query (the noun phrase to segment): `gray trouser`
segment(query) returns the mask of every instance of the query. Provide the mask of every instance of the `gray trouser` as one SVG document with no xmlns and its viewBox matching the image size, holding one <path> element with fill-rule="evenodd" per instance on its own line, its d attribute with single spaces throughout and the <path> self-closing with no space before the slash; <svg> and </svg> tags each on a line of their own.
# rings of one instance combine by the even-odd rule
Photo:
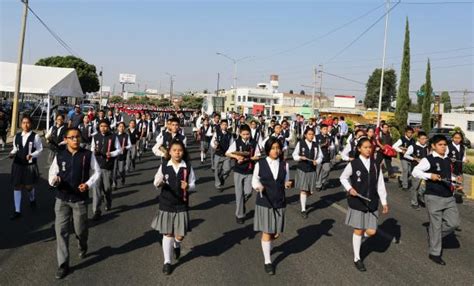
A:
<svg viewBox="0 0 474 286">
<path fill-rule="evenodd" d="M 131 171 L 132 169 L 135 170 L 135 164 L 137 153 L 137 147 L 136 145 L 132 145 L 132 147 L 128 151 L 126 159 L 126 167 L 125 167 L 127 172 Z"/>
<path fill-rule="evenodd" d="M 93 213 L 101 213 L 101 207 L 103 196 L 105 196 L 105 200 L 107 204 L 111 204 L 112 199 L 111 197 L 112 189 L 111 184 L 112 186 L 112 176 L 113 170 L 101 169 L 101 173 L 100 177 L 96 183 L 96 185 L 93 189 Z"/>
<path fill-rule="evenodd" d="M 411 205 L 417 206 L 418 204 L 418 199 L 419 195 L 422 195 L 422 189 L 423 187 L 421 185 L 422 180 L 417 178 L 414 178 L 413 181 L 413 185 L 411 186 L 410 193 L 410 199 Z"/>
<path fill-rule="evenodd" d="M 211 169 L 215 170 L 215 161 L 214 163 L 215 157 L 215 149 L 211 147 L 210 149 L 211 163 Z"/>
<path fill-rule="evenodd" d="M 442 238 L 451 233 L 458 227 L 460 222 L 458 209 L 454 197 L 442 197 L 431 195 L 425 195 L 425 201 L 428 212 L 429 220 L 429 254 L 438 256 L 441 255 L 442 247 Z"/>
<path fill-rule="evenodd" d="M 57 246 L 57 258 L 59 267 L 65 267 L 69 266 L 69 229 L 71 217 L 73 221 L 74 231 L 79 243 L 79 250 L 86 250 L 87 248 L 88 233 L 87 218 L 87 205 L 85 201 L 74 202 L 67 202 L 56 198 L 55 207 L 55 227 Z"/>
<path fill-rule="evenodd" d="M 393 174 L 392 162 L 392 158 L 384 155 L 383 154 L 384 158 L 384 162 L 388 175 L 388 176 L 392 176 Z"/>
<path fill-rule="evenodd" d="M 116 183 L 117 183 L 117 179 L 119 178 L 123 180 L 125 179 L 126 160 L 121 161 L 117 159 L 115 161 L 114 167 L 113 178 L 113 182 Z"/>
<path fill-rule="evenodd" d="M 225 181 L 230 174 L 231 168 L 231 164 L 230 158 L 223 156 L 215 155 L 214 160 L 215 172 L 214 170 L 215 178 L 215 186 L 218 187 L 224 185 Z"/>
<path fill-rule="evenodd" d="M 147 143 L 147 139 L 148 138 L 144 137 L 140 139 L 139 150 L 140 153 L 142 154 L 144 151 L 146 147 Z"/>
<path fill-rule="evenodd" d="M 409 185 L 409 181 L 411 174 L 411 162 L 410 162 L 406 160 L 399 160 L 401 161 L 402 173 L 402 188 L 407 189 Z"/>
<path fill-rule="evenodd" d="M 47 161 L 49 165 L 51 164 L 56 156 L 57 152 L 52 150 L 50 150 L 48 154 L 48 161 Z"/>
<path fill-rule="evenodd" d="M 244 196 L 249 196 L 252 192 L 252 183 L 251 185 L 252 178 L 252 174 L 241 174 L 234 171 L 234 182 L 235 186 L 236 204 L 236 214 L 235 212 L 236 217 L 241 218 L 245 217 L 244 206 L 245 202 L 244 201 Z"/>
<path fill-rule="evenodd" d="M 331 165 L 328 161 L 327 163 L 322 163 L 317 165 L 316 168 L 317 179 L 316 180 L 316 188 L 322 188 L 325 183 L 327 182 L 329 176 L 330 168 L 331 170 Z"/>
<path fill-rule="evenodd" d="M 146 146 L 144 147 L 148 148 L 152 141 L 154 136 L 154 133 L 150 132 L 149 131 L 146 137 Z"/>
</svg>

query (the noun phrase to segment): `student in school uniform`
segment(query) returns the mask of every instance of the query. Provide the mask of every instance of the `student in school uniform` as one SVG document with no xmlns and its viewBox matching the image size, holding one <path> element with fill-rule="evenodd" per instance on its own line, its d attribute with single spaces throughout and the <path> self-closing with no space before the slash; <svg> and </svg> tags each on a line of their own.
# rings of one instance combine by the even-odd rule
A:
<svg viewBox="0 0 474 286">
<path fill-rule="evenodd" d="M 263 147 L 265 144 L 269 139 L 270 138 L 275 138 L 280 141 L 281 145 L 282 143 L 282 148 L 281 159 L 285 159 L 285 157 L 284 155 L 288 147 L 287 141 L 286 141 L 282 132 L 283 131 L 282 126 L 278 123 L 273 126 L 273 133 L 269 134 L 269 136 L 264 139 L 261 144 L 262 144 L 260 147 L 261 150 L 264 149 Z"/>
<path fill-rule="evenodd" d="M 336 161 L 336 156 L 338 152 L 338 143 L 339 145 L 337 138 L 335 131 L 334 133 L 333 125 L 327 125 L 328 133 L 327 132 L 329 139 L 330 143 L 329 145 L 330 161 L 331 167 L 335 165 Z"/>
<path fill-rule="evenodd" d="M 140 138 L 139 132 L 134 119 L 129 122 L 129 126 L 127 130 L 128 135 L 130 139 L 130 142 L 132 146 L 127 154 L 126 164 L 126 168 L 127 172 L 130 172 L 135 170 L 136 166 L 136 160 L 138 149 L 138 148 L 137 144 Z"/>
<path fill-rule="evenodd" d="M 282 146 L 280 141 L 275 138 L 271 138 L 265 142 L 264 148 L 266 157 L 258 161 L 254 169 L 252 179 L 252 186 L 258 193 L 256 200 L 254 222 L 254 230 L 258 232 L 262 232 L 261 243 L 264 259 L 264 268 L 266 273 L 270 275 L 275 275 L 275 270 L 271 258 L 272 241 L 280 236 L 284 232 L 286 202 L 285 189 L 291 188 L 291 182 L 289 178 L 289 166 L 285 161 L 281 160 Z"/>
<path fill-rule="evenodd" d="M 316 136 L 316 141 L 320 149 L 323 156 L 323 159 L 321 163 L 316 165 L 316 191 L 320 191 L 324 188 L 326 184 L 328 179 L 331 166 L 330 150 L 335 147 L 332 143 L 328 134 L 328 128 L 326 124 L 321 124 L 320 129 L 321 133 Z"/>
<path fill-rule="evenodd" d="M 210 123 L 209 125 L 209 120 L 207 117 L 203 119 L 203 123 L 200 127 L 198 133 L 198 137 L 200 142 L 200 146 L 201 164 L 203 164 L 207 157 L 207 154 L 210 148 L 210 144 L 212 137 L 212 129 Z"/>
<path fill-rule="evenodd" d="M 250 123 L 250 138 L 251 140 L 256 142 L 257 143 L 257 147 L 259 150 L 259 151 L 261 150 L 262 142 L 262 138 L 261 133 L 258 126 L 258 122 L 255 120 L 251 120 Z M 262 151 L 261 153 L 263 153 Z"/>
<path fill-rule="evenodd" d="M 87 222 L 89 190 L 93 188 L 100 176 L 100 168 L 92 152 L 84 148 L 80 147 L 81 133 L 79 129 L 75 128 L 68 128 L 64 134 L 67 144 L 66 149 L 58 152 L 51 165 L 49 171 L 48 181 L 51 186 L 55 187 L 56 196 L 55 207 L 55 226 L 57 249 L 57 253 L 58 269 L 56 273 L 56 279 L 63 279 L 69 272 L 69 229 L 72 219 L 75 235 L 78 240 L 79 256 L 81 259 L 85 258 L 88 248 L 88 229 Z"/>
<path fill-rule="evenodd" d="M 214 165 L 215 169 L 214 171 L 215 179 L 215 186 L 217 190 L 222 192 L 225 181 L 230 174 L 231 169 L 230 158 L 226 157 L 225 155 L 227 151 L 230 146 L 235 141 L 231 133 L 227 131 L 227 124 L 228 124 L 226 119 L 222 119 L 221 122 L 220 127 L 213 136 L 211 140 L 211 146 L 215 151 Z"/>
<path fill-rule="evenodd" d="M 413 176 L 419 179 L 426 180 L 426 188 L 424 196 L 425 204 L 428 211 L 429 225 L 428 229 L 429 243 L 429 259 L 435 263 L 441 265 L 446 264 L 442 257 L 442 238 L 447 236 L 453 233 L 460 223 L 459 214 L 455 199 L 453 195 L 456 189 L 462 190 L 462 185 L 459 185 L 461 178 L 450 171 L 452 162 L 446 153 L 448 142 L 445 136 L 441 135 L 436 135 L 431 138 L 431 149 L 432 153 L 420 161 L 413 171 Z"/>
<path fill-rule="evenodd" d="M 234 183 L 236 199 L 236 210 L 235 214 L 237 223 L 242 225 L 245 221 L 246 210 L 245 205 L 252 193 L 252 178 L 254 163 L 259 157 L 255 155 L 257 150 L 257 142 L 250 139 L 250 127 L 247 125 L 241 125 L 239 129 L 240 133 L 240 137 L 235 140 L 226 151 L 225 155 L 230 158 L 234 159 L 236 162 L 233 168 L 234 172 Z"/>
<path fill-rule="evenodd" d="M 47 133 L 46 133 L 45 137 L 48 143 L 50 151 L 48 158 L 48 163 L 52 162 L 58 151 L 65 149 L 65 144 L 64 137 L 65 131 L 67 128 L 66 124 L 64 124 L 64 117 L 61 113 L 56 116 L 56 121 L 55 125 L 51 126 Z"/>
<path fill-rule="evenodd" d="M 266 131 L 265 136 L 267 138 L 273 134 L 274 134 L 275 130 L 276 120 L 272 119 L 272 121 L 271 119 L 269 125 L 265 131 Z"/>
<path fill-rule="evenodd" d="M 293 129 L 295 133 L 298 140 L 304 138 L 303 134 L 304 132 L 304 116 L 303 116 L 299 114 L 296 115 L 296 119 L 293 123 Z"/>
<path fill-rule="evenodd" d="M 377 142 L 375 128 L 373 127 L 368 127 L 366 133 L 367 138 L 369 139 L 372 145 L 372 152 L 371 157 L 373 157 L 374 158 L 378 168 L 379 167 L 380 167 L 383 161 L 383 156 L 381 156 L 380 148 Z"/>
<path fill-rule="evenodd" d="M 119 109 L 117 108 L 115 109 L 114 118 L 114 122 L 116 123 L 117 127 L 120 122 L 124 122 L 123 117 Z"/>
<path fill-rule="evenodd" d="M 214 114 L 212 121 L 210 124 L 211 125 L 211 129 L 213 136 L 216 134 L 217 130 L 220 130 L 220 115 L 216 113 L 217 114 Z M 215 150 L 214 148 L 210 148 L 211 164 L 211 168 L 214 172 L 215 168 L 215 164 L 214 166 L 215 158 Z"/>
<path fill-rule="evenodd" d="M 154 186 L 158 188 L 161 187 L 161 193 L 159 197 L 159 212 L 152 222 L 151 227 L 160 232 L 163 236 L 162 246 L 164 258 L 163 274 L 168 275 L 172 273 L 171 258 L 172 252 L 174 252 L 174 259 L 179 260 L 181 252 L 181 243 L 188 231 L 190 231 L 188 210 L 189 206 L 189 191 L 195 190 L 195 177 L 193 169 L 189 161 L 189 157 L 185 147 L 182 141 L 171 141 L 169 148 L 170 160 L 164 160 L 157 172 L 154 179 Z"/>
<path fill-rule="evenodd" d="M 145 113 L 141 115 L 141 119 L 139 124 L 138 125 L 139 130 L 140 134 L 139 149 L 138 153 L 138 157 L 142 157 L 141 156 L 146 150 L 147 139 L 148 131 L 148 122 L 146 119 L 146 115 Z"/>
<path fill-rule="evenodd" d="M 421 130 L 418 134 L 418 139 L 415 145 L 410 145 L 404 155 L 405 158 L 411 161 L 412 169 L 416 167 L 419 162 L 429 154 L 429 150 L 427 142 L 428 142 L 428 138 L 426 133 Z M 419 210 L 419 206 L 418 199 L 421 195 L 423 186 L 421 186 L 422 180 L 417 178 L 415 178 L 414 182 L 410 189 L 410 197 L 411 207 L 416 210 Z"/>
<path fill-rule="evenodd" d="M 31 117 L 24 115 L 21 121 L 21 127 L 22 131 L 16 134 L 14 138 L 12 151 L 9 153 L 9 157 L 13 159 L 11 175 L 11 183 L 14 188 L 14 204 L 15 210 L 10 218 L 12 221 L 21 217 L 21 205 L 22 191 L 27 191 L 31 208 L 36 208 L 36 197 L 34 185 L 37 183 L 39 176 L 39 172 L 37 164 L 37 159 L 43 150 L 42 142 L 38 134 L 37 134 L 31 130 L 32 124 Z"/>
<path fill-rule="evenodd" d="M 99 123 L 99 133 L 94 136 L 91 145 L 91 150 L 94 154 L 101 169 L 101 175 L 96 185 L 93 189 L 93 201 L 92 206 L 94 215 L 93 215 L 92 220 L 97 221 L 101 218 L 101 210 L 102 198 L 105 197 L 106 206 L 105 209 L 107 211 L 111 209 L 112 205 L 112 200 L 111 193 L 112 195 L 113 172 L 115 160 L 117 156 L 121 154 L 121 146 L 117 138 L 116 134 L 110 132 L 108 121 L 104 120 Z"/>
<path fill-rule="evenodd" d="M 380 152 L 379 153 L 383 158 L 385 169 L 387 170 L 388 176 L 388 177 L 392 179 L 395 178 L 394 169 L 393 171 L 392 164 L 392 157 L 386 155 L 382 153 L 382 151 L 385 145 L 389 145 L 392 146 L 393 144 L 393 140 L 390 133 L 390 128 L 388 124 L 386 123 L 381 123 L 381 127 L 382 127 L 377 134 L 377 143 L 380 148 Z"/>
<path fill-rule="evenodd" d="M 115 131 L 117 122 L 116 123 L 115 118 L 112 110 L 108 110 L 107 113 L 106 118 L 109 122 L 110 123 L 109 125 L 110 129 L 112 132 Z"/>
<path fill-rule="evenodd" d="M 346 162 L 354 160 L 357 156 L 357 150 L 356 145 L 357 147 L 357 142 L 361 137 L 365 136 L 365 132 L 361 129 L 357 129 L 354 134 L 354 137 L 347 140 L 347 142 L 342 152 L 341 153 L 341 159 Z"/>
<path fill-rule="evenodd" d="M 285 144 L 287 147 L 284 152 L 284 158 L 290 157 L 289 156 L 290 137 L 291 134 L 288 121 L 286 120 L 282 120 L 281 124 L 282 128 L 282 130 L 281 132 L 285 140 Z"/>
<path fill-rule="evenodd" d="M 316 135 L 317 129 L 316 122 L 314 118 L 310 118 L 307 125 L 306 125 L 304 130 L 311 129 L 313 129 L 315 132 Z"/>
<path fill-rule="evenodd" d="M 154 137 L 154 135 L 157 131 L 157 129 L 154 120 L 152 120 L 151 115 L 148 113 L 146 114 L 147 128 L 145 144 L 145 147 L 146 151 L 149 147 L 149 143 L 150 144 Z"/>
<path fill-rule="evenodd" d="M 313 129 L 306 129 L 304 132 L 305 139 L 299 140 L 295 147 L 292 157 L 297 163 L 297 169 L 295 183 L 296 187 L 300 192 L 301 214 L 302 218 L 306 219 L 308 216 L 306 210 L 306 206 L 307 196 L 312 195 L 316 188 L 316 183 L 317 179 L 316 174 L 316 166 L 322 163 L 323 159 L 323 154 L 317 143 L 314 140 L 315 134 Z"/>
<path fill-rule="evenodd" d="M 168 129 L 163 131 L 157 136 L 156 143 L 152 149 L 153 153 L 158 157 L 165 158 L 163 159 L 169 160 L 169 156 L 168 151 L 171 141 L 181 141 L 186 146 L 187 141 L 185 136 L 179 133 L 179 118 L 172 118 L 167 121 Z"/>
<path fill-rule="evenodd" d="M 88 116 L 84 116 L 83 123 L 79 124 L 78 129 L 80 130 L 81 136 L 80 147 L 86 149 L 90 149 L 90 145 L 92 140 L 93 132 L 93 125 L 91 124 Z"/>
<path fill-rule="evenodd" d="M 117 176 L 121 178 L 120 179 L 121 186 L 125 186 L 126 174 L 126 160 L 132 146 L 129 134 L 126 131 L 126 127 L 124 122 L 119 122 L 117 126 L 117 131 L 116 136 L 118 141 L 119 141 L 121 152 L 117 157 L 114 164 L 113 183 L 114 186 L 118 186 Z"/>
<path fill-rule="evenodd" d="M 106 120 L 110 124 L 110 121 L 106 118 L 104 110 L 99 110 L 97 114 L 97 116 L 92 122 L 93 128 L 94 126 L 94 131 L 92 135 L 93 136 L 99 133 L 99 123 L 104 120 Z"/>
<path fill-rule="evenodd" d="M 452 134 L 452 141 L 448 145 L 448 147 L 446 151 L 446 155 L 451 159 L 452 165 L 452 171 L 454 175 L 458 177 L 463 178 L 463 164 L 468 162 L 466 154 L 466 149 L 463 143 L 464 141 L 464 137 L 462 133 L 457 131 Z"/>
<path fill-rule="evenodd" d="M 414 132 L 413 128 L 408 126 L 405 130 L 405 135 L 401 137 L 398 141 L 393 144 L 393 148 L 399 153 L 401 163 L 402 171 L 401 182 L 401 186 L 403 191 L 408 191 L 410 183 L 411 171 L 411 162 L 403 156 L 410 145 L 414 145 L 416 141 L 412 138 Z"/>
<path fill-rule="evenodd" d="M 378 215 L 379 201 L 383 207 L 382 213 L 386 214 L 388 211 L 387 194 L 381 168 L 377 166 L 374 159 L 371 156 L 373 146 L 368 138 L 364 137 L 357 142 L 357 148 L 359 155 L 356 159 L 348 163 L 340 177 L 341 184 L 348 193 L 348 211 L 346 217 L 345 223 L 353 228 L 353 236 L 352 240 L 354 256 L 354 264 L 357 269 L 362 272 L 366 271 L 365 266 L 360 257 L 360 250 L 363 236 L 370 237 L 376 234 Z"/>
</svg>

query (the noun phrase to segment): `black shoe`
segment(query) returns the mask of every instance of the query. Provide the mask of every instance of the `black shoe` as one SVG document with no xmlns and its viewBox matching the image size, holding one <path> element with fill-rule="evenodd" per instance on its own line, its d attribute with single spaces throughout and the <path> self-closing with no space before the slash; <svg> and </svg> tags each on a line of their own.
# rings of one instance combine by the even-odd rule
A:
<svg viewBox="0 0 474 286">
<path fill-rule="evenodd" d="M 307 211 L 301 211 L 301 215 L 303 219 L 307 219 L 308 217 Z"/>
<path fill-rule="evenodd" d="M 269 264 L 265 264 L 264 267 L 266 273 L 270 275 L 274 275 L 275 273 L 273 265 L 271 263 Z"/>
<path fill-rule="evenodd" d="M 30 207 L 33 209 L 35 209 L 37 206 L 36 200 L 32 200 L 34 201 L 30 201 Z"/>
<path fill-rule="evenodd" d="M 172 268 L 170 263 L 167 263 L 163 265 L 163 270 L 162 270 L 165 275 L 170 275 L 172 271 Z"/>
<path fill-rule="evenodd" d="M 175 247 L 174 250 L 174 257 L 177 261 L 180 257 L 181 251 L 181 248 L 179 247 Z"/>
<path fill-rule="evenodd" d="M 87 248 L 84 249 L 79 251 L 79 257 L 80 259 L 84 259 L 87 255 Z"/>
<path fill-rule="evenodd" d="M 121 183 L 122 188 L 124 186 L 126 182 L 125 178 L 122 178 Z"/>
<path fill-rule="evenodd" d="M 362 261 L 360 260 L 356 261 L 358 262 L 354 262 L 355 267 L 360 271 L 363 272 L 367 271 L 366 270 L 366 269 Z"/>
<path fill-rule="evenodd" d="M 320 188 L 316 188 L 316 192 L 321 192 L 322 189 Z"/>
<path fill-rule="evenodd" d="M 16 212 L 16 211 L 10 216 L 10 220 L 15 220 L 19 218 L 21 218 L 21 216 L 22 216 L 20 212 Z"/>
<path fill-rule="evenodd" d="M 246 202 L 251 198 L 252 194 L 248 194 L 244 195 L 244 202 Z"/>
<path fill-rule="evenodd" d="M 63 279 L 69 272 L 69 267 L 59 267 L 57 271 L 55 276 L 57 280 L 58 279 Z"/>
<path fill-rule="evenodd" d="M 443 266 L 447 264 L 442 260 L 441 256 L 439 256 L 431 255 L 430 253 L 429 258 L 429 259 L 436 263 L 436 264 L 443 265 Z"/>
<path fill-rule="evenodd" d="M 219 192 L 223 192 L 223 187 L 221 184 L 220 186 L 216 186 L 216 190 Z"/>
<path fill-rule="evenodd" d="M 420 206 L 418 205 L 414 205 L 412 204 L 411 206 L 413 209 L 418 211 L 419 209 L 420 211 Z"/>
<path fill-rule="evenodd" d="M 99 221 L 101 217 L 101 214 L 99 213 L 95 213 L 92 218 L 93 221 Z"/>
<path fill-rule="evenodd" d="M 106 212 L 107 211 L 110 211 L 112 209 L 111 204 L 112 203 L 107 203 L 105 207 Z"/>
<path fill-rule="evenodd" d="M 239 224 L 244 224 L 245 221 L 244 218 L 240 218 L 236 217 L 236 223 Z"/>
</svg>

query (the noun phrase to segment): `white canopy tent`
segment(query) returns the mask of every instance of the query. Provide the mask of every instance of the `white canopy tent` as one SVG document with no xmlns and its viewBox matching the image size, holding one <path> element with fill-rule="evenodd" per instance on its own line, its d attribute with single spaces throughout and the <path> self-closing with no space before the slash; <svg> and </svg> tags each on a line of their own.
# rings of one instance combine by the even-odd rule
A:
<svg viewBox="0 0 474 286">
<path fill-rule="evenodd" d="M 47 95 L 47 119 L 46 121 L 47 129 L 49 129 L 49 124 L 51 97 L 83 97 L 83 92 L 75 69 L 71 68 L 48 67 L 23 64 L 22 69 L 21 84 L 20 93 L 31 94 L 42 94 Z M 0 62 L 0 91 L 9 92 L 15 92 L 15 83 L 17 63 Z"/>
</svg>

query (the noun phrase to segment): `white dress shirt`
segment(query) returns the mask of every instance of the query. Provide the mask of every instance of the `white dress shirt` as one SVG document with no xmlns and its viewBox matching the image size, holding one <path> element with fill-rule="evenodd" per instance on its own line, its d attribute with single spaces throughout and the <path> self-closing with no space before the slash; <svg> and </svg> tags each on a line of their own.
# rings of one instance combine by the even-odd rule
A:
<svg viewBox="0 0 474 286">
<path fill-rule="evenodd" d="M 274 179 L 276 180 L 278 176 L 280 162 L 279 158 L 275 159 L 275 160 L 267 156 L 265 159 L 268 163 Z M 260 180 L 259 173 L 259 163 L 257 162 L 254 169 L 252 179 L 252 187 L 257 190 L 257 189 L 261 190 L 264 188 Z M 289 176 L 290 172 L 289 171 L 289 167 L 288 163 L 285 163 L 285 167 L 286 171 L 285 181 L 289 181 L 290 180 Z"/>
<path fill-rule="evenodd" d="M 99 166 L 95 157 L 93 153 L 91 156 L 90 165 L 90 169 L 92 172 L 92 176 L 90 176 L 88 181 L 84 183 L 90 188 L 88 189 L 90 189 L 95 186 L 95 185 L 101 174 L 100 166 Z M 55 180 L 59 173 L 59 169 L 56 156 L 55 156 L 49 170 L 48 179 L 50 185 L 53 186 L 55 185 Z"/>
<path fill-rule="evenodd" d="M 128 138 L 126 145 L 125 144 L 124 149 L 128 150 L 131 149 L 132 145 L 131 142 L 130 137 L 130 134 L 128 134 L 129 136 L 126 137 L 128 137 L 127 140 Z M 118 135 L 124 134 L 120 132 L 117 132 L 117 136 Z M 124 142 L 120 142 L 120 145 L 122 149 L 122 143 Z M 127 132 L 123 132 L 125 133 Z"/>
<path fill-rule="evenodd" d="M 162 166 L 161 164 L 154 178 L 154 183 L 153 183 L 155 187 L 158 187 L 163 183 L 164 179 L 164 175 L 162 171 Z M 196 179 L 194 171 L 192 167 L 190 167 L 188 183 L 188 189 L 191 191 L 195 190 L 195 185 Z M 175 165 L 172 161 L 173 160 L 169 160 L 167 164 L 167 166 L 172 166 L 176 174 L 178 174 L 180 168 L 186 168 L 187 166 L 183 159 L 179 164 Z"/>
<path fill-rule="evenodd" d="M 404 155 L 404 159 L 405 158 L 412 161 L 414 160 L 413 156 L 411 156 L 414 152 L 414 147 L 415 146 L 411 145 L 407 148 L 407 150 Z M 423 148 L 427 146 L 427 144 L 423 145 L 418 142 L 416 142 L 416 145 L 420 147 L 424 147 Z"/>
<path fill-rule="evenodd" d="M 379 176 L 377 184 L 377 191 L 382 205 L 387 205 L 387 195 L 385 183 L 384 181 L 382 169 L 380 168 L 379 172 Z M 347 164 L 343 172 L 340 177 L 340 181 L 343 186 L 348 193 L 350 191 L 349 190 L 353 188 L 350 181 L 350 176 L 351 176 L 353 172 L 351 163 L 350 163 L 348 164 Z M 364 156 L 360 155 L 359 157 L 361 160 L 365 168 L 370 172 L 370 158 L 365 158 Z"/>
<path fill-rule="evenodd" d="M 400 153 L 403 153 L 403 150 L 399 147 L 403 145 L 402 139 L 397 140 L 394 144 L 392 145 L 393 149 Z M 405 137 L 407 140 L 411 140 L 411 138 L 409 138 L 405 136 Z"/>
<path fill-rule="evenodd" d="M 36 134 L 33 143 L 36 150 L 30 154 L 33 158 L 37 158 L 41 153 L 43 149 L 42 141 L 41 140 L 38 134 Z M 26 133 L 23 131 L 22 133 L 21 131 L 22 141 L 22 146 L 26 148 L 29 148 L 25 146 L 30 135 L 31 135 L 32 131 L 30 131 Z M 13 143 L 13 148 L 10 154 L 15 154 L 18 152 L 19 146 L 15 145 L 15 137 Z"/>
<path fill-rule="evenodd" d="M 431 177 L 432 173 L 425 172 L 428 171 L 431 167 L 431 166 L 427 158 L 423 158 L 415 167 L 412 172 L 412 176 L 418 179 L 427 180 L 431 179 Z M 441 155 L 437 153 L 437 152 L 433 150 L 431 154 L 434 158 L 438 157 L 444 159 L 448 156 L 446 155 Z"/>
<path fill-rule="evenodd" d="M 261 143 L 260 147 L 263 151 L 264 149 L 264 147 L 269 138 L 273 136 L 275 138 L 279 138 L 279 136 L 280 136 L 284 137 L 283 136 L 282 134 L 278 135 L 277 136 L 274 132 L 272 135 L 265 138 Z M 283 146 L 282 151 L 284 151 L 288 148 L 288 144 L 286 140 L 284 140 L 284 142 Z"/>
<path fill-rule="evenodd" d="M 216 131 L 213 135 L 212 139 L 211 140 L 211 146 L 214 150 L 215 149 L 218 147 L 217 137 L 217 135 Z M 233 144 L 234 143 L 234 139 L 231 135 L 231 137 L 230 141 L 229 146 Z M 227 131 L 222 131 L 223 136 L 224 135 L 228 133 Z"/>
<path fill-rule="evenodd" d="M 322 151 L 320 147 L 318 145 L 314 158 L 307 158 L 311 160 L 316 160 L 317 164 L 321 164 L 322 161 L 324 157 L 322 153 Z M 299 161 L 301 160 L 301 156 L 299 155 L 300 151 L 300 142 L 298 142 L 293 153 L 292 152 L 292 156 L 295 161 Z M 312 146 L 312 142 L 309 141 L 305 139 L 307 146 Z"/>
<path fill-rule="evenodd" d="M 152 151 L 157 157 L 163 157 L 164 155 L 162 151 L 160 149 L 163 144 L 164 140 L 163 139 L 163 134 L 168 131 L 162 131 L 164 132 L 160 132 L 156 139 L 156 144 L 153 146 Z M 187 145 L 187 141 L 185 136 L 183 142 L 183 143 L 186 148 Z M 177 134 L 172 134 L 172 138 L 173 138 L 178 134 L 176 133 Z"/>
</svg>

